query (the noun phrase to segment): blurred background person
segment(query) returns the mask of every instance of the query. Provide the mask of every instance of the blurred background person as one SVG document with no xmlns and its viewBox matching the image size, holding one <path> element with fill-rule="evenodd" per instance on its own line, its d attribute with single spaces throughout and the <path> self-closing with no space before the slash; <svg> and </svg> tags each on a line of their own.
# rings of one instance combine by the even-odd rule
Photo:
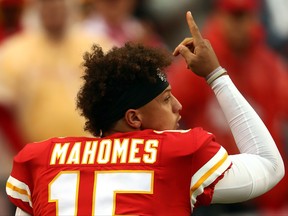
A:
<svg viewBox="0 0 288 216">
<path fill-rule="evenodd" d="M 263 22 L 267 30 L 267 40 L 269 45 L 276 51 L 283 56 L 287 63 L 288 59 L 288 27 L 287 29 L 288 23 L 288 15 L 287 11 L 288 7 L 288 1 L 286 0 L 264 0 L 263 9 Z"/>
<path fill-rule="evenodd" d="M 20 33 L 23 29 L 22 17 L 25 6 L 25 0 L 0 0 L 0 50 L 2 44 L 8 39 L 16 34 Z M 21 142 L 22 144 L 21 136 L 19 135 L 13 120 L 12 121 L 13 116 L 11 114 L 10 110 L 5 109 L 0 103 L 0 142 L 3 143 L 4 139 L 9 141 L 12 145 L 12 149 L 16 151 L 20 150 L 19 146 Z M 11 154 L 7 152 L 9 154 L 2 155 L 0 156 L 1 164 L 5 164 L 6 160 Z M 4 174 L 7 167 L 3 165 L 0 171 L 0 177 L 2 171 Z M 6 152 L 0 144 L 1 152 Z M 2 87 L 0 85 L 0 92 Z M 4 136 L 5 133 L 5 138 Z"/>
<path fill-rule="evenodd" d="M 11 169 L 11 159 L 15 153 L 19 151 L 22 146 L 23 141 L 15 123 L 13 116 L 11 111 L 5 108 L 0 104 L 0 168 L 1 166 L 0 173 L 0 215 L 10 215 L 10 213 L 14 211 L 14 207 L 7 200 L 5 193 L 5 184 L 8 176 Z M 23 27 L 21 17 L 22 17 L 25 4 L 24 0 L 0 0 L 0 49 L 5 40 L 22 31 Z M 1 84 L 0 86 L 0 92 L 1 90 Z"/>
<path fill-rule="evenodd" d="M 198 0 L 176 0 L 144 0 L 146 1 L 141 1 L 140 8 L 142 15 L 151 21 L 155 27 L 155 28 L 168 48 L 172 51 L 177 46 L 179 41 L 183 40 L 188 34 L 187 30 L 187 26 L 185 22 L 183 22 L 183 14 L 185 14 L 187 10 L 193 10 L 193 15 L 197 20 L 198 26 L 202 26 L 206 16 L 211 7 L 211 0 L 200 1 Z"/>
<path fill-rule="evenodd" d="M 287 156 L 287 139 L 285 143 L 285 126 L 287 126 L 288 108 L 288 71 L 283 59 L 280 55 L 272 50 L 267 44 L 266 39 L 265 30 L 261 22 L 261 1 L 255 0 L 216 0 L 214 4 L 214 8 L 203 24 L 202 29 L 203 34 L 211 43 L 217 55 L 222 67 L 226 68 L 231 78 L 242 93 L 253 106 L 262 118 L 277 143 L 286 164 L 286 174 L 288 169 Z M 183 106 L 182 113 L 182 121 L 183 127 L 188 128 L 198 125 L 202 125 L 207 131 L 215 131 L 216 138 L 219 143 L 229 143 L 224 146 L 230 154 L 237 153 L 238 149 L 231 147 L 233 142 L 232 136 L 228 129 L 226 122 L 222 121 L 223 117 L 217 102 L 213 99 L 211 91 L 206 91 L 204 87 L 205 83 L 197 83 L 194 76 L 188 71 L 185 61 L 179 61 L 178 65 L 171 69 L 180 73 L 170 73 L 169 78 L 171 85 L 174 86 L 173 93 L 179 100 Z M 282 181 L 276 187 L 266 194 L 246 204 L 228 205 L 223 211 L 230 214 L 248 211 L 256 214 L 260 212 L 260 215 L 288 215 L 288 175 L 286 175 Z M 206 208 L 206 214 L 209 214 L 209 208 Z M 213 209 L 213 216 L 218 213 Z M 194 90 L 187 90 L 193 86 Z"/>
<path fill-rule="evenodd" d="M 11 36 L 1 43 L 0 48 L 0 156 L 1 169 L 0 176 L 1 193 L 5 191 L 5 184 L 10 172 L 12 163 L 12 157 L 27 143 L 46 139 L 52 136 L 64 136 L 74 134 L 77 136 L 86 135 L 83 130 L 84 119 L 75 111 L 75 101 L 77 90 L 81 84 L 81 80 L 82 70 L 81 66 L 83 53 L 91 48 L 92 43 L 97 43 L 107 49 L 112 45 L 108 39 L 97 36 L 89 36 L 76 27 L 75 20 L 71 20 L 76 12 L 73 8 L 75 2 L 71 0 L 28 0 L 25 10 L 21 17 L 17 16 L 17 24 L 22 23 L 22 27 Z M 5 201 L 6 196 L 1 194 L 0 203 L 0 215 L 13 215 L 6 212 L 10 210 Z M 13 2 L 13 0 L 4 0 Z"/>
<path fill-rule="evenodd" d="M 82 0 L 83 12 L 85 12 L 82 18 L 82 24 L 83 30 L 91 35 L 99 35 L 107 38 L 113 41 L 113 45 L 118 46 L 122 45 L 128 41 L 140 42 L 147 45 L 156 46 L 165 46 L 161 38 L 156 31 L 153 24 L 150 19 L 146 19 L 146 18 L 142 16 L 142 8 L 143 2 L 136 0 Z"/>
<path fill-rule="evenodd" d="M 39 18 L 39 26 L 36 28 L 25 30 L 6 41 L 0 48 L 0 67 L 1 73 L 0 78 L 1 90 L 1 104 L 13 109 L 15 106 L 15 114 L 24 137 L 25 142 L 37 141 L 51 136 L 64 136 L 72 133 L 81 135 L 83 133 L 81 128 L 82 120 L 79 119 L 79 115 L 75 112 L 75 102 L 76 90 L 80 84 L 82 70 L 81 66 L 83 53 L 91 48 L 91 44 L 96 43 L 101 44 L 106 50 L 111 47 L 110 41 L 104 38 L 95 36 L 91 37 L 84 33 L 79 29 L 70 24 L 69 18 L 72 11 L 68 8 L 72 0 L 36 0 L 33 5 Z M 59 122 L 60 118 L 64 123 L 62 126 Z"/>
</svg>

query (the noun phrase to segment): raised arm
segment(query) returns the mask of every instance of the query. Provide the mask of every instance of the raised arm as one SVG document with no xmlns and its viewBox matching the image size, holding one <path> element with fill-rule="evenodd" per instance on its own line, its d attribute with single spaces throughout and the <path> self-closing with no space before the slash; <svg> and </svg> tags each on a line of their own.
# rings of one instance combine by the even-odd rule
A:
<svg viewBox="0 0 288 216">
<path fill-rule="evenodd" d="M 232 131 L 236 144 L 240 150 L 240 154 L 229 156 L 233 164 L 231 168 L 225 174 L 224 178 L 216 185 L 212 201 L 214 203 L 229 203 L 245 201 L 260 195 L 266 192 L 276 185 L 284 177 L 284 164 L 279 152 L 268 130 L 258 115 L 241 94 L 235 86 L 227 74 L 225 69 L 221 68 L 212 47 L 208 41 L 202 38 L 201 34 L 198 29 L 190 12 L 187 12 L 186 18 L 191 33 L 193 37 L 184 39 L 173 52 L 175 56 L 181 54 L 192 71 L 199 76 L 204 77 L 213 90 Z"/>
</svg>

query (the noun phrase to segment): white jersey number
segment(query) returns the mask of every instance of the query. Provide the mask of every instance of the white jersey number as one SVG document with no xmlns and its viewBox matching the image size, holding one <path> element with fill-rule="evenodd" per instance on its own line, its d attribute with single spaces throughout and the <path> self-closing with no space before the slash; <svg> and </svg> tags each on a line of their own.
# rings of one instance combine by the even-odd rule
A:
<svg viewBox="0 0 288 216">
<path fill-rule="evenodd" d="M 93 200 L 92 215 L 115 215 L 116 199 L 116 193 L 124 193 L 153 194 L 153 180 L 154 178 L 153 171 L 146 171 L 140 170 L 136 171 L 120 170 L 115 171 L 95 171 L 93 195 Z M 77 215 L 78 203 L 78 191 L 82 189 L 79 188 L 80 172 L 76 171 L 62 171 L 49 183 L 49 202 L 56 202 L 56 215 Z"/>
</svg>

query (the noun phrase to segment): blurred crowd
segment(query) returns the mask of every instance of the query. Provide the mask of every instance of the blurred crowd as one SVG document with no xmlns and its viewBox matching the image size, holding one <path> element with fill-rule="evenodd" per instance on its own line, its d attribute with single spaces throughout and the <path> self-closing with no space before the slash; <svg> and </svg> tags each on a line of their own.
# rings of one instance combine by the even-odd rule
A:
<svg viewBox="0 0 288 216">
<path fill-rule="evenodd" d="M 55 136 L 91 136 L 83 131 L 84 120 L 75 109 L 75 98 L 81 83 L 81 63 L 84 52 L 89 50 L 94 43 L 99 44 L 106 50 L 129 41 L 141 42 L 151 46 L 167 48 L 172 51 L 182 39 L 190 35 L 185 20 L 185 11 L 191 10 L 205 38 L 209 39 L 219 59 L 221 65 L 226 68 L 235 84 L 260 115 L 277 143 L 286 164 L 286 174 L 288 165 L 288 44 L 288 0 L 177 0 L 147 0 L 143 1 L 131 0 L 0 0 L 0 204 L 0 215 L 12 215 L 15 209 L 8 201 L 5 194 L 5 184 L 11 169 L 13 157 L 26 143 L 43 140 Z M 182 116 L 182 128 L 200 126 L 216 135 L 216 140 L 226 148 L 231 155 L 238 152 L 231 134 L 218 105 L 207 85 L 190 72 L 182 59 L 176 58 L 173 66 L 169 68 L 169 80 L 173 88 L 173 93 L 183 105 Z M 279 215 L 288 215 L 288 174 L 279 185 L 263 196 L 242 204 L 216 205 L 196 210 L 193 215 Z"/>
</svg>

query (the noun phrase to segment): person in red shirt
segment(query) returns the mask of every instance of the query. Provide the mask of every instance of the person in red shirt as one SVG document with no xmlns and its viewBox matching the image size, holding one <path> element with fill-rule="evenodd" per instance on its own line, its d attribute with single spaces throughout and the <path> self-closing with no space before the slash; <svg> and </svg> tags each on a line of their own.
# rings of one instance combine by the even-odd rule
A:
<svg viewBox="0 0 288 216">
<path fill-rule="evenodd" d="M 269 48 L 265 41 L 265 33 L 259 19 L 260 7 L 260 2 L 256 0 L 246 0 L 242 1 L 226 0 L 217 0 L 213 11 L 208 17 L 202 28 L 203 35 L 210 41 L 221 64 L 229 73 L 231 78 L 239 90 L 259 114 L 275 140 L 286 164 L 288 160 L 284 137 L 284 125 L 288 115 L 288 84 L 288 69 L 279 55 Z M 192 74 L 187 69 L 186 62 L 179 60 L 178 64 L 174 64 L 171 68 L 168 78 L 173 87 L 173 93 L 179 100 L 183 106 L 181 113 L 182 117 L 182 125 L 187 128 L 199 125 L 215 134 L 218 140 L 230 154 L 236 154 L 240 152 L 235 145 L 231 145 L 234 140 L 228 125 L 223 119 L 223 114 L 211 91 L 197 81 L 197 77 Z M 288 189 L 287 187 L 288 179 L 287 175 L 274 189 L 257 199 L 257 207 L 268 211 L 275 210 L 276 212 L 288 205 Z"/>
<path fill-rule="evenodd" d="M 25 7 L 25 2 L 27 1 L 21 0 L 1 0 L 0 3 L 0 51 L 4 41 L 16 34 L 22 32 L 23 28 L 21 21 L 23 11 Z M 18 127 L 12 111 L 2 104 L 0 104 L 0 131 L 3 135 L 10 145 L 12 153 L 16 153 L 23 147 L 24 143 L 22 135 Z"/>
<path fill-rule="evenodd" d="M 6 191 L 10 199 L 17 207 L 16 215 L 190 215 L 195 207 L 213 203 L 242 202 L 265 193 L 279 182 L 284 174 L 283 162 L 272 137 L 260 118 L 237 89 L 229 77 L 226 70 L 221 67 L 215 54 L 208 41 L 202 38 L 190 12 L 187 12 L 186 17 L 193 38 L 187 38 L 174 49 L 173 56 L 181 55 L 195 73 L 204 78 L 215 93 L 235 137 L 235 141 L 242 154 L 228 155 L 226 151 L 215 139 L 213 134 L 197 127 L 186 130 L 179 129 L 180 111 L 183 107 L 171 92 L 172 88 L 167 80 L 165 69 L 171 64 L 172 56 L 165 51 L 135 43 L 127 43 L 122 47 L 115 47 L 106 53 L 97 45 L 93 46 L 91 52 L 87 52 L 84 57 L 84 83 L 78 94 L 77 106 L 86 120 L 85 128 L 95 137 L 74 137 L 52 138 L 42 142 L 27 144 L 14 159 L 13 169 L 7 183 Z"/>
</svg>

